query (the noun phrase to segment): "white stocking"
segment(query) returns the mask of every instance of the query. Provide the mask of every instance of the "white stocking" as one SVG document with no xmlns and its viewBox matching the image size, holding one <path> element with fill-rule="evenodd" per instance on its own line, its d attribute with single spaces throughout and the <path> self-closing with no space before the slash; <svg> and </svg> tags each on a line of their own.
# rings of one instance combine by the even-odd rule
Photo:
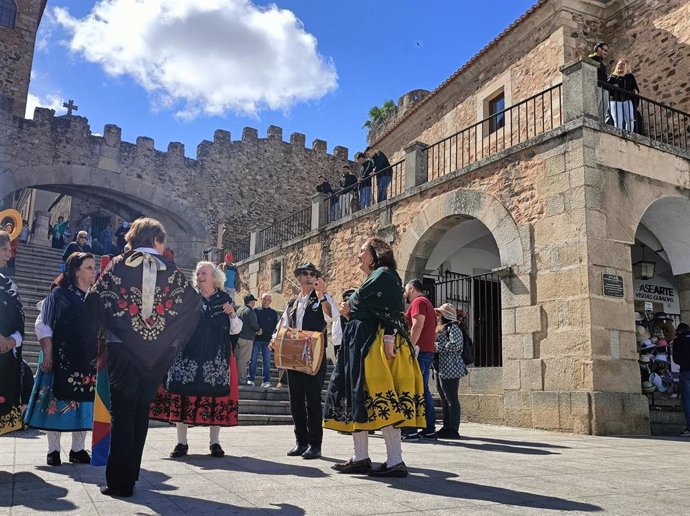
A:
<svg viewBox="0 0 690 516">
<path fill-rule="evenodd" d="M 210 440 L 210 445 L 217 444 L 219 444 L 219 440 L 220 426 L 210 426 L 209 428 Z"/>
<path fill-rule="evenodd" d="M 72 444 L 71 451 L 78 452 L 84 450 L 85 446 L 85 442 L 87 433 L 86 431 L 73 431 L 72 434 Z"/>
<path fill-rule="evenodd" d="M 368 431 L 357 431 L 353 433 L 354 451 L 354 455 L 352 458 L 353 461 L 360 461 L 369 458 L 368 447 Z"/>
<path fill-rule="evenodd" d="M 51 453 L 55 451 L 60 452 L 61 448 L 60 441 L 61 433 L 56 431 L 47 431 L 48 447 L 48 453 Z"/>
<path fill-rule="evenodd" d="M 400 429 L 389 426 L 382 429 L 382 432 L 386 446 L 387 452 L 387 459 L 386 464 L 388 468 L 390 468 L 399 464 L 403 461 L 402 458 L 401 433 Z"/>
<path fill-rule="evenodd" d="M 178 444 L 187 445 L 187 434 L 188 426 L 184 423 L 178 422 L 176 423 L 177 439 Z"/>
</svg>

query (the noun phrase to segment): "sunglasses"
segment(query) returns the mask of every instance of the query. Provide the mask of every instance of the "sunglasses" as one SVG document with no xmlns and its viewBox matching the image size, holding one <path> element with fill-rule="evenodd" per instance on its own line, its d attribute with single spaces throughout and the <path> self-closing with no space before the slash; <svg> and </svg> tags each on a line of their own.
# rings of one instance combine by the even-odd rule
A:
<svg viewBox="0 0 690 516">
<path fill-rule="evenodd" d="M 311 271 L 304 270 L 300 273 L 305 276 L 317 277 L 317 274 Z"/>
</svg>

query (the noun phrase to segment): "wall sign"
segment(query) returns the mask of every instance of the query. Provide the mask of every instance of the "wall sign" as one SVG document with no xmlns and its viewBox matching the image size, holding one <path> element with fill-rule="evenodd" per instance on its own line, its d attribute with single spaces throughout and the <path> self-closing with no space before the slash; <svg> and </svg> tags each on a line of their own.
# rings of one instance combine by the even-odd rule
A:
<svg viewBox="0 0 690 516">
<path fill-rule="evenodd" d="M 603 273 L 602 275 L 603 295 L 605 296 L 622 298 L 624 295 L 623 277 L 621 276 Z"/>
</svg>

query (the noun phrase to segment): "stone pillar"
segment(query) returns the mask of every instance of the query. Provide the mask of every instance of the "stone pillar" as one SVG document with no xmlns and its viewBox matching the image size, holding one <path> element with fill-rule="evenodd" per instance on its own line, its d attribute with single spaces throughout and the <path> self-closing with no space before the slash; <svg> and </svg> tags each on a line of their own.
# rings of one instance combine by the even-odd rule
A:
<svg viewBox="0 0 690 516">
<path fill-rule="evenodd" d="M 601 98 L 601 92 L 597 85 L 597 70 L 598 64 L 594 61 L 587 58 L 565 64 L 560 69 L 563 75 L 562 91 L 563 107 L 563 119 L 565 123 L 582 117 L 599 118 L 599 105 Z"/>
<path fill-rule="evenodd" d="M 421 142 L 415 141 L 405 148 L 405 188 L 408 190 L 424 183 L 428 182 L 427 157 L 426 150 L 428 146 Z"/>
<path fill-rule="evenodd" d="M 257 254 L 258 232 L 253 230 L 250 234 L 249 255 L 249 256 L 253 256 Z"/>
<path fill-rule="evenodd" d="M 328 196 L 322 193 L 316 193 L 311 197 L 312 203 L 312 207 L 311 230 L 315 230 L 325 226 L 328 220 L 327 205 L 326 200 Z"/>
<path fill-rule="evenodd" d="M 690 323 L 690 273 L 687 273 L 676 276 L 679 287 L 679 298 L 681 322 Z"/>
<path fill-rule="evenodd" d="M 36 211 L 35 213 L 36 221 L 34 233 L 31 239 L 32 245 L 36 245 L 48 247 L 51 245 L 49 237 L 49 214 L 45 211 Z"/>
</svg>

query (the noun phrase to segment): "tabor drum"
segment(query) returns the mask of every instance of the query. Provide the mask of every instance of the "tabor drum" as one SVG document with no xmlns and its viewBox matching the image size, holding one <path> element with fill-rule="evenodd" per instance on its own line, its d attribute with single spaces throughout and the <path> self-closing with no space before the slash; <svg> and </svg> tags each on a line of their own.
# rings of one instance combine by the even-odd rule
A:
<svg viewBox="0 0 690 516">
<path fill-rule="evenodd" d="M 274 361 L 277 368 L 299 371 L 313 376 L 319 371 L 325 353 L 324 344 L 324 335 L 320 332 L 309 331 L 280 327 L 275 339 L 269 344 L 274 354 Z"/>
</svg>

